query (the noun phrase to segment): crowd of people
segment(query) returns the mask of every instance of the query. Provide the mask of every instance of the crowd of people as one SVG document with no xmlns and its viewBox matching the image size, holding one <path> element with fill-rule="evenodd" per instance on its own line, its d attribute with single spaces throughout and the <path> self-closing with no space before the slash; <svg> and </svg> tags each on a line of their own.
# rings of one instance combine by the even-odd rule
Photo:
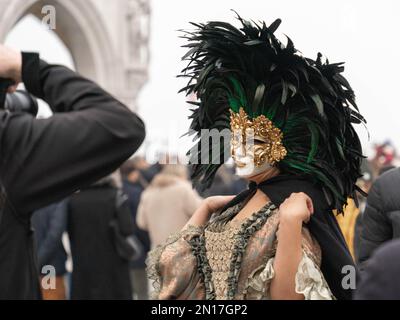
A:
<svg viewBox="0 0 400 320">
<path fill-rule="evenodd" d="M 246 182 L 235 176 L 233 168 L 229 166 L 220 167 L 214 186 L 202 192 L 193 188 L 190 182 L 188 166 L 181 164 L 150 164 L 142 157 L 138 156 L 125 162 L 118 171 L 104 179 L 60 202 L 36 211 L 32 218 L 32 224 L 36 232 L 36 241 L 39 270 L 46 270 L 45 266 L 54 266 L 56 273 L 55 287 L 47 287 L 43 281 L 42 292 L 45 299 L 148 299 L 152 289 L 146 274 L 146 260 L 149 250 L 163 243 L 170 235 L 179 231 L 187 222 L 205 197 L 224 194 L 234 194 L 246 188 Z M 119 189 L 126 197 L 126 202 L 129 215 L 121 219 L 122 234 L 133 242 L 132 248 L 135 252 L 134 256 L 128 257 L 119 254 L 114 234 L 112 222 L 118 217 L 115 204 Z M 46 272 L 40 276 L 44 280 Z"/>
<path fill-rule="evenodd" d="M 189 178 L 189 167 L 182 164 L 149 164 L 142 156 L 136 156 L 124 163 L 118 171 L 62 201 L 36 211 L 32 218 L 32 224 L 35 229 L 39 271 L 49 265 L 56 269 L 56 288 L 42 288 L 43 298 L 48 299 L 133 299 L 148 300 L 153 289 L 146 273 L 146 259 L 149 251 L 164 243 L 169 236 L 180 231 L 200 205 L 203 199 L 211 196 L 237 194 L 247 188 L 246 181 L 234 175 L 234 167 L 227 165 L 220 167 L 212 187 L 204 191 L 194 189 Z M 363 176 L 356 183 L 369 195 L 366 197 L 359 195 L 357 204 L 350 198 L 343 214 L 335 215 L 353 258 L 362 271 L 370 261 L 375 250 L 387 242 L 400 237 L 400 205 L 397 195 L 400 185 L 400 172 L 396 165 L 397 158 L 391 153 L 382 154 L 382 145 L 376 147 L 375 156 L 363 162 L 362 169 Z M 133 249 L 137 252 L 131 257 L 125 257 L 118 252 L 112 221 L 118 218 L 116 203 L 119 190 L 126 196 L 128 214 L 121 220 L 122 234 L 134 241 Z M 386 247 L 396 251 L 396 245 L 391 243 Z"/>
</svg>

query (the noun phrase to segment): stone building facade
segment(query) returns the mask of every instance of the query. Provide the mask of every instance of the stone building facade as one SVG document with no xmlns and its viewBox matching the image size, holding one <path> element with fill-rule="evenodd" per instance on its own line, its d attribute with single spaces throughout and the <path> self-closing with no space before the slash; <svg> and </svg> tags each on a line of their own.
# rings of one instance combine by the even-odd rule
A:
<svg viewBox="0 0 400 320">
<path fill-rule="evenodd" d="M 21 18 L 28 14 L 32 14 L 43 21 L 53 11 L 55 12 L 54 31 L 65 44 L 70 51 L 78 72 L 97 82 L 114 95 L 133 109 L 137 108 L 136 102 L 139 91 L 148 79 L 150 19 L 150 0 L 47 0 L 0 0 L 0 43 L 3 43 L 8 33 Z"/>
</svg>

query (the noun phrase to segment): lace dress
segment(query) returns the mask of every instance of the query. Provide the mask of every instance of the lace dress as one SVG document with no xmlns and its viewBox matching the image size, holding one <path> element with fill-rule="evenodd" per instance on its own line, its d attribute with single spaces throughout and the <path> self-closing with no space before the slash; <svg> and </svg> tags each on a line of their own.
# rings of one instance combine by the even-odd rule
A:
<svg viewBox="0 0 400 320">
<path fill-rule="evenodd" d="M 225 299 L 229 300 L 238 299 L 270 299 L 269 288 L 274 275 L 274 270 L 273 266 L 277 243 L 276 234 L 279 222 L 279 212 L 273 204 L 269 203 L 244 221 L 231 220 L 241 209 L 244 204 L 240 203 L 219 214 L 215 214 L 204 228 L 191 226 L 185 230 L 169 237 L 165 244 L 151 251 L 147 262 L 149 278 L 153 280 L 154 291 L 153 298 L 158 299 Z M 321 258 L 321 251 L 318 244 L 305 227 L 302 228 L 302 245 L 303 255 L 299 265 L 295 280 L 296 284 L 295 291 L 304 295 L 305 299 L 329 300 L 334 298 L 320 270 Z"/>
</svg>

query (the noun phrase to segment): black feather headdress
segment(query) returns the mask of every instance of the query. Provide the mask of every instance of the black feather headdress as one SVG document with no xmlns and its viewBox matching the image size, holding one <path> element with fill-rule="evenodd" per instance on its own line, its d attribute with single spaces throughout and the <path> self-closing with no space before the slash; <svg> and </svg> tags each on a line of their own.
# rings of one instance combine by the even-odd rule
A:
<svg viewBox="0 0 400 320">
<path fill-rule="evenodd" d="M 320 52 L 315 60 L 303 57 L 295 48 L 289 37 L 285 46 L 274 34 L 281 22 L 279 18 L 269 26 L 264 23 L 249 22 L 237 16 L 242 28 L 239 29 L 228 23 L 215 21 L 204 24 L 191 23 L 196 27 L 195 31 L 185 33 L 183 37 L 188 40 L 188 53 L 182 58 L 189 63 L 180 76 L 189 78 L 188 84 L 181 90 L 189 94 L 195 93 L 199 102 L 191 102 L 196 106 L 192 109 L 190 133 L 195 133 L 196 146 L 188 153 L 191 157 L 193 183 L 204 189 L 210 186 L 217 169 L 226 160 L 227 144 L 222 144 L 219 148 L 220 162 L 201 163 L 200 158 L 204 159 L 204 150 L 199 148 L 202 138 L 201 129 L 214 129 L 221 130 L 230 128 L 230 110 L 237 112 L 242 107 L 251 119 L 263 114 L 274 123 L 283 133 L 283 142 L 288 154 L 277 165 L 283 173 L 306 176 L 321 186 L 331 208 L 341 212 L 348 196 L 355 198 L 356 180 L 361 176 L 360 167 L 362 156 L 361 143 L 351 123 L 366 123 L 358 111 L 354 93 L 346 79 L 340 74 L 344 71 L 343 63 L 331 63 L 322 60 Z M 208 157 L 216 153 L 211 143 Z"/>
</svg>

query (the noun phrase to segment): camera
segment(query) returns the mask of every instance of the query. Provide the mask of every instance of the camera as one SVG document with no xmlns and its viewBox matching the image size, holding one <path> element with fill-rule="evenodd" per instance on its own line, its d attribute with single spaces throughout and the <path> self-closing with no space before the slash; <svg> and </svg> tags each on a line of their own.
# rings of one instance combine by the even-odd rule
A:
<svg viewBox="0 0 400 320">
<path fill-rule="evenodd" d="M 35 97 L 34 97 L 27 92 L 22 90 L 18 90 L 14 93 L 11 94 L 7 93 L 7 88 L 14 84 L 12 80 L 0 78 L 0 109 L 7 110 L 14 113 L 17 112 L 23 112 L 28 113 L 34 116 L 36 116 L 38 112 L 38 103 Z"/>
</svg>

